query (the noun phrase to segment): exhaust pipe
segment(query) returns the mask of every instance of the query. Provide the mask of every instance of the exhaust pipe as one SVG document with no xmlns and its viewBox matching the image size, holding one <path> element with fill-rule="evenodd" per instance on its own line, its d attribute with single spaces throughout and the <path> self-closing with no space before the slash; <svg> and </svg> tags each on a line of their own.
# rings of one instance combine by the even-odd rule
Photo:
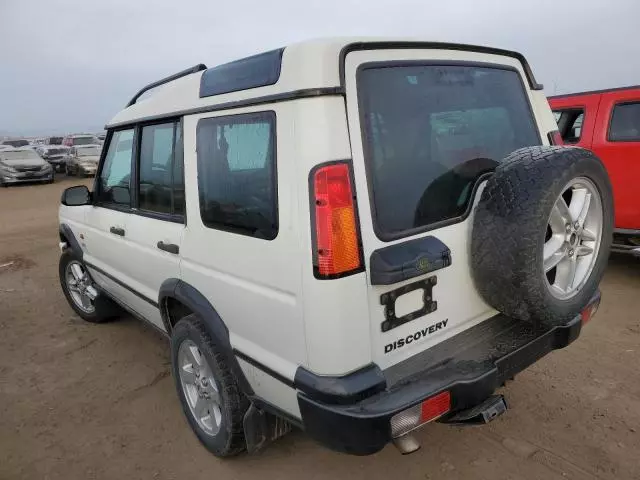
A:
<svg viewBox="0 0 640 480">
<path fill-rule="evenodd" d="M 397 437 L 392 440 L 394 446 L 399 450 L 402 455 L 406 455 L 415 452 L 421 448 L 421 446 L 414 436 L 408 433 L 404 435 Z"/>
</svg>

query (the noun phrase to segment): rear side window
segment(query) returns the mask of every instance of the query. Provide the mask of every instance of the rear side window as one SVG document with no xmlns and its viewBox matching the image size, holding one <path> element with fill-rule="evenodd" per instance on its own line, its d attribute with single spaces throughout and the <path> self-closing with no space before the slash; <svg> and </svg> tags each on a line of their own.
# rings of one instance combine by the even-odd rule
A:
<svg viewBox="0 0 640 480">
<path fill-rule="evenodd" d="M 522 147 L 541 143 L 520 75 L 515 70 L 471 65 L 414 65 L 387 64 L 383 66 L 373 64 L 359 69 L 357 79 L 363 138 L 376 232 L 381 239 L 388 240 L 412 234 L 441 222 L 454 221 L 467 212 L 476 180 L 483 174 L 492 171 L 507 154 Z"/>
<path fill-rule="evenodd" d="M 582 129 L 584 118 L 584 109 L 580 108 L 574 108 L 570 109 L 553 111 L 558 125 L 558 128 L 564 143 L 569 144 L 573 144 L 578 143 L 581 137 Z"/>
<path fill-rule="evenodd" d="M 126 206 L 130 206 L 130 195 L 131 163 L 133 147 L 134 129 L 128 129 L 114 132 L 111 138 L 104 163 L 100 174 L 98 186 L 98 202 Z"/>
<path fill-rule="evenodd" d="M 635 103 L 627 103 L 615 105 L 612 115 L 609 131 L 608 139 L 613 142 L 640 141 L 640 102 Z"/>
<path fill-rule="evenodd" d="M 182 146 L 179 121 L 145 126 L 141 129 L 139 172 L 138 208 L 142 210 L 175 215 L 184 215 L 184 186 L 182 170 Z"/>
<path fill-rule="evenodd" d="M 275 112 L 261 112 L 257 113 L 203 119 L 199 121 L 197 131 L 197 154 L 200 209 L 202 221 L 207 227 L 219 229 L 270 240 L 276 237 L 278 231 L 277 204 L 275 133 Z"/>
</svg>

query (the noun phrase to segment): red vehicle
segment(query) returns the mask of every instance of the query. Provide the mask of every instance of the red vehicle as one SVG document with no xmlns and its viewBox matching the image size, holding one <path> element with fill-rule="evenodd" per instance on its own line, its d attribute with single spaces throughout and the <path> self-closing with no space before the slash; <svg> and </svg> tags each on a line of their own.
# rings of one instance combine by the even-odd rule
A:
<svg viewBox="0 0 640 480">
<path fill-rule="evenodd" d="M 589 149 L 602 159 L 607 168 L 613 187 L 615 210 L 615 218 L 614 251 L 640 253 L 640 86 L 578 93 L 549 97 L 549 102 L 556 118 L 559 131 L 565 144 L 574 145 Z"/>
</svg>

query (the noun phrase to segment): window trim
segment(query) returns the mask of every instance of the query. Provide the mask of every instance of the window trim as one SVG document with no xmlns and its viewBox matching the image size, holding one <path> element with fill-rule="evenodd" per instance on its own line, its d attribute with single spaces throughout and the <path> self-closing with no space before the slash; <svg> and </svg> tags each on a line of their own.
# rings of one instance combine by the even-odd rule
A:
<svg viewBox="0 0 640 480">
<path fill-rule="evenodd" d="M 362 63 L 357 67 L 355 75 L 355 82 L 362 149 L 363 152 L 373 230 L 377 238 L 385 243 L 414 236 L 447 226 L 465 221 L 470 215 L 480 185 L 490 177 L 493 173 L 486 173 L 478 177 L 471 188 L 470 199 L 463 213 L 459 216 L 445 219 L 417 227 L 397 232 L 388 232 L 380 228 L 377 217 L 374 198 L 372 167 L 373 153 L 370 146 L 368 129 L 364 128 L 366 124 L 365 111 L 358 79 L 361 72 L 366 69 L 415 66 L 457 66 L 491 68 L 515 72 L 521 84 L 526 104 L 532 119 L 535 134 L 538 140 L 538 145 L 542 145 L 542 139 L 539 126 L 534 113 L 529 94 L 529 89 L 525 84 L 519 70 L 512 66 L 486 62 L 466 61 L 428 60 L 393 60 L 389 61 L 375 61 Z"/>
<path fill-rule="evenodd" d="M 180 128 L 183 134 L 183 124 L 182 117 L 177 118 L 169 118 L 147 122 L 143 122 L 136 124 L 136 132 L 137 136 L 136 145 L 135 172 L 135 180 L 134 191 L 132 197 L 132 213 L 141 216 L 169 222 L 186 224 L 186 197 L 185 200 L 185 214 L 174 214 L 173 180 L 176 146 L 175 144 L 177 129 Z M 142 135 L 143 128 L 156 125 L 171 124 L 173 125 L 171 172 L 172 192 L 171 205 L 172 213 L 158 212 L 151 210 L 141 209 L 139 206 L 139 180 L 140 158 Z M 184 137 L 182 136 L 182 141 L 183 155 L 182 159 L 183 163 L 183 182 L 184 180 Z"/>
<path fill-rule="evenodd" d="M 211 224 L 207 224 L 203 217 L 203 210 L 200 201 L 200 184 L 198 180 L 198 205 L 201 221 L 203 226 L 208 229 L 222 231 L 234 234 L 267 241 L 274 241 L 278 236 L 280 227 L 279 216 L 278 166 L 277 116 L 275 110 L 263 110 L 223 115 L 217 115 L 199 118 L 196 127 L 196 167 L 198 179 L 200 178 L 200 168 L 197 147 L 201 128 L 203 121 L 233 119 L 226 125 L 242 123 L 242 118 L 251 117 L 260 117 L 265 118 L 269 121 L 271 129 L 270 134 L 271 149 L 273 158 L 272 163 L 271 181 L 272 185 L 273 196 L 272 200 L 274 209 L 274 228 L 273 235 L 268 237 L 263 237 L 249 233 L 245 228 L 219 223 Z"/>
<path fill-rule="evenodd" d="M 608 124 L 607 129 L 607 141 L 611 143 L 640 143 L 640 135 L 637 139 L 621 140 L 615 140 L 611 139 L 611 129 L 614 115 L 616 107 L 620 106 L 629 105 L 638 105 L 640 109 L 640 99 L 633 100 L 625 100 L 617 102 L 614 102 L 612 107 L 610 111 Z"/>
</svg>

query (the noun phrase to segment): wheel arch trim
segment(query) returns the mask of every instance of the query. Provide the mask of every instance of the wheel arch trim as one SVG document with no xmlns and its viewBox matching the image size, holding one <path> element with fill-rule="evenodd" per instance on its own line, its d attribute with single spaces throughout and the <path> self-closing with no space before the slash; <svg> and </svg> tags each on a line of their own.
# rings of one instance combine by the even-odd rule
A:
<svg viewBox="0 0 640 480">
<path fill-rule="evenodd" d="M 61 223 L 59 227 L 59 231 L 60 239 L 67 242 L 69 248 L 78 256 L 80 260 L 83 260 L 83 251 L 71 228 L 65 223 Z"/>
<path fill-rule="evenodd" d="M 167 305 L 168 299 L 175 299 L 186 306 L 202 320 L 208 333 L 234 373 L 241 389 L 247 396 L 252 396 L 254 393 L 252 388 L 239 364 L 230 342 L 228 328 L 214 307 L 195 287 L 177 278 L 170 278 L 163 282 L 159 291 L 158 303 L 163 322 L 169 336 L 172 328 Z"/>
</svg>

